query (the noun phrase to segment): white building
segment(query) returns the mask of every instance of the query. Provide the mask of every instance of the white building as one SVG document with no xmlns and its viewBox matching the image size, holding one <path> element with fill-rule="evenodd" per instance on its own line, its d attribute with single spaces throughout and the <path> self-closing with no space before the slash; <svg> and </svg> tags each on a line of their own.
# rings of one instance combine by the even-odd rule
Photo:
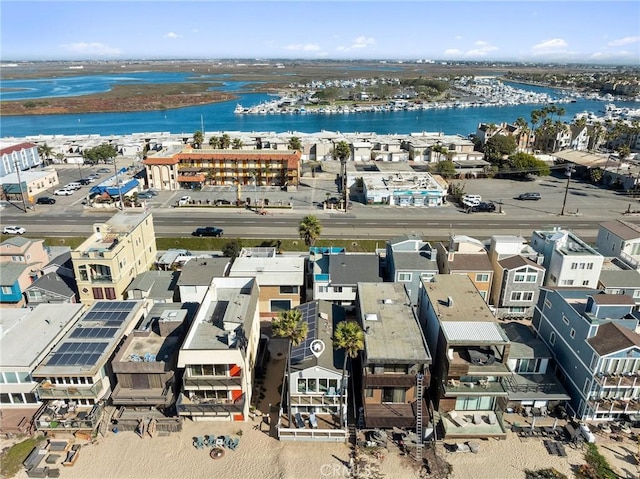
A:
<svg viewBox="0 0 640 479">
<path fill-rule="evenodd" d="M 633 268 L 640 269 L 640 226 L 621 220 L 614 220 L 606 222 L 600 224 L 596 245 L 600 253 L 604 255 L 616 257 L 622 260 Z"/>
<path fill-rule="evenodd" d="M 22 171 L 41 165 L 42 161 L 39 156 L 37 145 L 31 142 L 15 143 L 9 143 L 5 141 L 0 141 L 0 178 L 11 173 L 15 173 L 18 169 Z"/>
</svg>

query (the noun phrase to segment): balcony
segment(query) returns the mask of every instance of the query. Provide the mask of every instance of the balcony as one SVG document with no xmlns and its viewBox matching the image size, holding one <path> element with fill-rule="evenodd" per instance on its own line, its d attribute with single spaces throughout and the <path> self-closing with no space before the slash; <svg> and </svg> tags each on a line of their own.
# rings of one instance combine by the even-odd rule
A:
<svg viewBox="0 0 640 479">
<path fill-rule="evenodd" d="M 635 415 L 640 414 L 640 397 L 632 398 L 621 398 L 600 396 L 598 397 L 592 398 L 588 401 L 594 411 L 595 415 L 602 414 L 623 415 L 621 414 Z"/>
<path fill-rule="evenodd" d="M 53 406 L 59 401 L 53 401 L 52 404 L 44 406 L 41 413 L 34 419 L 37 430 L 42 431 L 53 432 L 69 430 L 70 432 L 80 430 L 94 430 L 101 418 L 102 414 L 102 408 L 98 405 L 83 408 L 70 406 L 66 403 Z"/>
<path fill-rule="evenodd" d="M 184 389 L 195 390 L 227 389 L 230 388 L 242 388 L 242 376 L 227 377 L 221 376 L 216 377 L 184 377 L 183 384 Z"/>
<path fill-rule="evenodd" d="M 111 275 L 92 275 L 90 278 L 91 283 L 113 283 L 113 279 Z"/>
<path fill-rule="evenodd" d="M 378 404 L 364 403 L 365 415 L 365 423 L 367 428 L 390 428 L 394 427 L 403 428 L 414 428 L 416 424 L 416 400 L 412 403 L 384 403 Z M 422 411 L 424 416 L 427 411 L 426 403 L 423 401 Z"/>
<path fill-rule="evenodd" d="M 491 347 L 489 351 L 480 350 L 475 348 L 455 348 L 451 356 L 448 357 L 448 376 L 459 377 L 470 375 L 486 376 L 505 375 L 512 374 L 506 365 L 502 363 L 500 358 L 495 354 L 495 350 Z"/>
<path fill-rule="evenodd" d="M 292 393 L 291 398 L 291 403 L 294 407 L 297 406 L 321 406 L 338 407 L 340 403 L 340 395 L 324 395 L 318 394 L 312 395 L 308 395 Z"/>
<path fill-rule="evenodd" d="M 37 386 L 36 391 L 40 399 L 77 399 L 81 398 L 94 399 L 98 399 L 98 396 L 103 387 L 101 380 L 90 386 L 89 385 L 71 384 L 53 384 L 48 381 L 43 381 Z"/>
<path fill-rule="evenodd" d="M 173 399 L 173 390 L 169 387 L 165 388 L 141 389 L 122 388 L 118 384 L 111 395 L 113 404 L 119 406 L 169 406 Z"/>
<path fill-rule="evenodd" d="M 476 380 L 462 381 L 455 379 L 449 379 L 443 384 L 445 396 L 501 396 L 505 397 L 509 395 L 506 390 L 501 381 L 488 381 L 480 377 Z"/>
<path fill-rule="evenodd" d="M 244 413 L 245 394 L 236 400 L 225 399 L 221 400 L 213 399 L 202 399 L 195 397 L 191 399 L 181 393 L 176 403 L 176 408 L 179 415 L 184 416 L 222 416 L 232 414 L 240 414 Z"/>
<path fill-rule="evenodd" d="M 603 388 L 640 388 L 640 374 L 634 373 L 608 374 L 600 373 L 594 376 L 595 381 Z"/>
<path fill-rule="evenodd" d="M 391 373 L 373 374 L 365 370 L 363 376 L 363 388 L 380 387 L 411 387 L 416 385 L 416 375 Z M 430 376 L 428 373 L 424 375 L 423 381 L 423 385 L 429 385 L 430 381 Z"/>
</svg>

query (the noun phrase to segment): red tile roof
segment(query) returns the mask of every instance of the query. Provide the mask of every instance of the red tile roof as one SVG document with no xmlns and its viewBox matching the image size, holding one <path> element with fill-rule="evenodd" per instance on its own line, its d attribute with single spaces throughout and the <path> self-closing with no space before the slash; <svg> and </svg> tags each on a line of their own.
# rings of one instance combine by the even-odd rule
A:
<svg viewBox="0 0 640 479">
<path fill-rule="evenodd" d="M 1 149 L 0 150 L 0 155 L 10 154 L 14 152 L 20 151 L 26 149 L 30 149 L 37 146 L 36 144 L 27 142 L 25 142 L 14 145 Z"/>
</svg>

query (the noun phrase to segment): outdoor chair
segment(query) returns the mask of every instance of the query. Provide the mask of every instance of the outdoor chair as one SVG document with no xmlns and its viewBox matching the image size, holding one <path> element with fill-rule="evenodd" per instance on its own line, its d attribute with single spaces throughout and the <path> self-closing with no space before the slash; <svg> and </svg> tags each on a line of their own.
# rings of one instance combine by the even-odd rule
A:
<svg viewBox="0 0 640 479">
<path fill-rule="evenodd" d="M 216 442 L 217 436 L 213 435 L 207 435 L 206 438 L 205 445 L 208 447 L 214 447 Z"/>
<path fill-rule="evenodd" d="M 296 413 L 294 418 L 296 426 L 299 428 L 305 428 L 304 421 L 301 414 L 300 413 Z"/>
<path fill-rule="evenodd" d="M 493 412 L 489 412 L 488 415 L 488 421 L 490 425 L 493 425 L 497 424 L 497 418 L 495 413 Z"/>
<path fill-rule="evenodd" d="M 223 447 L 224 445 L 224 438 L 220 437 L 217 437 L 215 443 L 215 447 Z"/>
<path fill-rule="evenodd" d="M 202 436 L 198 436 L 193 438 L 193 444 L 197 449 L 201 449 L 205 447 L 204 439 Z"/>
<path fill-rule="evenodd" d="M 471 452 L 471 448 L 467 444 L 463 443 L 456 443 L 456 452 Z"/>
<path fill-rule="evenodd" d="M 477 425 L 483 424 L 482 415 L 479 413 L 474 413 L 473 418 L 473 423 Z"/>
<path fill-rule="evenodd" d="M 240 440 L 240 438 L 237 438 L 230 440 L 227 447 L 231 450 L 236 450 L 239 444 Z"/>
<path fill-rule="evenodd" d="M 456 411 L 453 411 L 449 412 L 449 417 L 454 424 L 458 427 L 465 427 L 468 423 L 468 422 L 463 416 L 459 415 L 458 415 Z"/>
<path fill-rule="evenodd" d="M 318 428 L 318 424 L 317 419 L 314 413 L 311 413 L 309 416 L 309 421 L 311 428 Z"/>
</svg>

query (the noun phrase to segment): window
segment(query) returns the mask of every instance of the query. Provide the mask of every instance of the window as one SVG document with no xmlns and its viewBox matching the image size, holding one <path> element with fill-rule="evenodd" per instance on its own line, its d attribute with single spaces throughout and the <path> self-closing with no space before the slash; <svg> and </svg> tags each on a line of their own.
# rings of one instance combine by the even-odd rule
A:
<svg viewBox="0 0 640 479">
<path fill-rule="evenodd" d="M 582 283 L 583 286 L 588 286 L 589 284 L 589 280 L 584 280 Z"/>
<path fill-rule="evenodd" d="M 537 282 L 537 274 L 527 274 L 526 278 L 526 282 L 530 282 L 534 283 Z"/>
<path fill-rule="evenodd" d="M 575 338 L 575 333 L 576 335 L 575 329 L 572 328 L 570 332 L 570 336 L 572 339 Z"/>
<path fill-rule="evenodd" d="M 551 345 L 554 345 L 555 343 L 555 333 L 553 332 L 551 332 L 549 337 L 549 341 Z"/>
<path fill-rule="evenodd" d="M 291 309 L 291 301 L 289 300 L 271 300 L 270 303 L 270 311 L 273 312 L 287 311 Z"/>
<path fill-rule="evenodd" d="M 545 299 L 544 304 L 547 309 L 551 309 L 552 307 L 552 303 L 547 299 Z"/>
<path fill-rule="evenodd" d="M 484 299 L 486 299 L 487 292 L 485 291 L 479 291 L 480 296 Z"/>
<path fill-rule="evenodd" d="M 280 286 L 280 294 L 298 294 L 299 290 L 298 286 L 284 285 L 286 286 Z"/>
<path fill-rule="evenodd" d="M 580 263 L 580 269 L 585 269 L 586 266 L 585 263 Z"/>
<path fill-rule="evenodd" d="M 587 263 L 587 268 L 588 270 L 592 270 L 593 268 L 593 263 Z"/>
<path fill-rule="evenodd" d="M 2 286 L 2 290 L 1 288 L 3 294 L 11 294 L 12 292 L 12 288 L 8 286 Z"/>
<path fill-rule="evenodd" d="M 587 378 L 585 381 L 584 388 L 583 386 L 583 391 L 586 395 L 588 392 L 590 387 L 591 381 Z"/>
<path fill-rule="evenodd" d="M 114 288 L 110 287 L 104 289 L 106 299 L 113 300 L 117 299 L 116 298 L 116 293 Z"/>
<path fill-rule="evenodd" d="M 508 310 L 511 313 L 525 313 L 527 308 L 522 306 L 518 306 L 516 307 L 509 307 Z"/>
<path fill-rule="evenodd" d="M 561 281 L 561 285 L 566 286 L 570 286 L 574 284 L 574 280 L 573 279 L 569 279 L 567 280 L 563 280 Z"/>
<path fill-rule="evenodd" d="M 341 286 L 335 286 L 337 287 L 333 287 L 333 292 L 338 293 L 342 293 L 343 289 Z"/>
<path fill-rule="evenodd" d="M 406 393 L 405 389 L 397 388 L 383 388 L 382 401 L 384 403 L 404 403 L 405 401 Z"/>
<path fill-rule="evenodd" d="M 514 277 L 514 282 L 524 282 L 526 278 L 526 275 L 523 273 L 516 273 Z"/>
<path fill-rule="evenodd" d="M 511 301 L 528 301 L 528 302 L 532 301 L 533 297 L 533 292 L 522 291 L 516 291 L 511 293 Z"/>
<path fill-rule="evenodd" d="M 298 393 L 314 393 L 318 392 L 318 378 L 299 378 L 297 381 L 297 389 Z"/>
<path fill-rule="evenodd" d="M 18 383 L 18 381 L 17 374 L 14 372 L 5 372 L 4 375 L 7 383 Z"/>
<path fill-rule="evenodd" d="M 406 374 L 408 373 L 408 369 L 406 365 L 394 364 L 385 364 L 384 367 L 384 373 L 402 374 Z"/>
<path fill-rule="evenodd" d="M 319 286 L 318 290 L 320 294 L 321 293 L 327 293 L 329 288 L 328 286 Z"/>
<path fill-rule="evenodd" d="M 399 273 L 398 276 L 398 282 L 410 282 L 412 279 L 412 273 Z"/>
<path fill-rule="evenodd" d="M 1 393 L 3 394 L 0 394 L 0 403 L 3 404 L 9 404 L 11 403 L 9 397 L 9 395 L 5 393 Z"/>
<path fill-rule="evenodd" d="M 189 365 L 189 376 L 226 376 L 227 369 L 225 365 L 219 364 L 211 365 L 213 364 L 207 364 L 203 365 Z"/>
<path fill-rule="evenodd" d="M 373 388 L 365 388 L 365 397 L 368 398 L 372 398 L 374 394 L 374 392 Z"/>
<path fill-rule="evenodd" d="M 477 273 L 475 277 L 476 278 L 475 281 L 478 282 L 488 282 L 489 280 L 489 274 L 485 273 Z"/>
<path fill-rule="evenodd" d="M 92 288 L 93 297 L 94 299 L 99 300 L 104 299 L 103 290 L 102 288 L 98 288 L 94 287 L 95 288 Z"/>
<path fill-rule="evenodd" d="M 574 270 L 578 268 L 578 263 L 575 263 L 575 262 L 571 264 L 571 269 Z"/>
<path fill-rule="evenodd" d="M 563 313 L 562 318 L 563 322 L 567 325 L 569 325 L 569 320 Z"/>
<path fill-rule="evenodd" d="M 521 359 L 517 361 L 516 371 L 519 373 L 536 373 L 540 372 L 541 360 L 539 359 L 529 358 L 531 359 Z"/>
</svg>

